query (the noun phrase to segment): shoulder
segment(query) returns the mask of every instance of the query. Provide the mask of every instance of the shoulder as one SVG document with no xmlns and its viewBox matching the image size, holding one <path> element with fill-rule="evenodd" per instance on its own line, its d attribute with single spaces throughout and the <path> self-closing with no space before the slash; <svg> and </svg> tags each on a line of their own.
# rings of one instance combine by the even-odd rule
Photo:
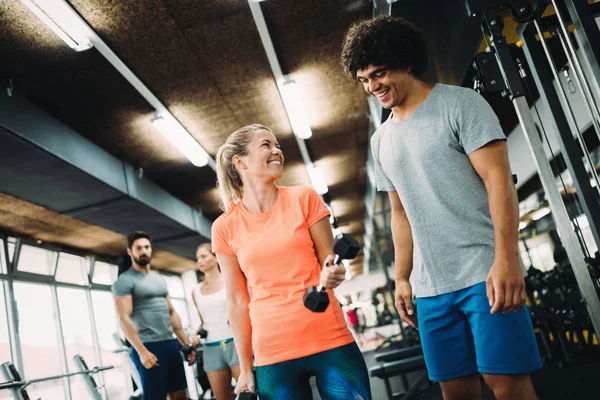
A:
<svg viewBox="0 0 600 400">
<path fill-rule="evenodd" d="M 469 103 L 486 102 L 484 98 L 480 94 L 473 90 L 469 88 L 451 85 L 441 84 L 437 84 L 436 88 L 442 96 L 446 99 L 452 99 L 452 103 L 459 105 Z"/>
<path fill-rule="evenodd" d="M 289 199 L 305 199 L 310 198 L 315 196 L 319 197 L 319 196 L 313 187 L 309 186 L 289 186 L 285 187 L 280 187 L 280 193 L 287 197 Z"/>
<path fill-rule="evenodd" d="M 231 224 L 237 214 L 238 208 L 240 204 L 239 202 L 227 211 L 223 213 L 213 222 L 212 227 L 212 233 L 220 231 L 224 229 Z"/>
</svg>

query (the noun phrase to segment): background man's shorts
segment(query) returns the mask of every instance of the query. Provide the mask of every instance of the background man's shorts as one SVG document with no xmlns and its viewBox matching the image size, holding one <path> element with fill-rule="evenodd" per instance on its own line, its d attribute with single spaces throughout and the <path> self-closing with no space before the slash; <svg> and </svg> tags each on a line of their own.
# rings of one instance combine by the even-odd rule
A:
<svg viewBox="0 0 600 400">
<path fill-rule="evenodd" d="M 176 392 L 187 389 L 187 384 L 183 362 L 183 358 L 181 354 L 176 340 L 169 340 L 153 342 L 147 342 L 143 345 L 157 357 L 159 366 L 147 370 L 141 363 L 139 356 L 135 349 L 131 347 L 131 357 L 141 378 L 142 388 L 146 400 L 165 400 L 168 393 Z"/>
</svg>

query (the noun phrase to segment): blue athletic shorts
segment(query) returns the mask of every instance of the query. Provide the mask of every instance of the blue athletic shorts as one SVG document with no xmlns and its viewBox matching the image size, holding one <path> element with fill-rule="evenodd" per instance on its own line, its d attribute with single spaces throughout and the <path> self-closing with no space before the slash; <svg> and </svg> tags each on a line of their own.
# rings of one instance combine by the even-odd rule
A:
<svg viewBox="0 0 600 400">
<path fill-rule="evenodd" d="M 336 348 L 309 356 L 256 368 L 256 382 L 258 394 L 261 400 L 313 400 L 311 387 L 309 380 L 312 376 L 316 376 L 316 382 L 319 393 L 322 400 L 371 400 L 370 382 L 366 365 L 363 356 L 355 342 L 347 345 Z"/>
<path fill-rule="evenodd" d="M 486 286 L 483 282 L 467 288 L 446 294 L 431 297 L 417 298 L 416 306 L 419 331 L 429 376 L 432 381 L 443 381 L 478 373 L 486 374 L 507 375 L 527 373 L 540 369 L 542 364 L 528 309 L 525 305 L 519 312 L 513 312 L 490 314 L 491 309 L 486 293 Z"/>
<path fill-rule="evenodd" d="M 165 400 L 168 393 L 171 393 L 187 389 L 187 384 L 183 362 L 184 361 L 176 341 L 175 339 L 162 341 L 144 343 L 144 346 L 157 357 L 159 366 L 147 370 L 141 363 L 139 356 L 135 349 L 131 347 L 131 357 L 138 371 L 140 376 L 145 400 Z"/>
</svg>

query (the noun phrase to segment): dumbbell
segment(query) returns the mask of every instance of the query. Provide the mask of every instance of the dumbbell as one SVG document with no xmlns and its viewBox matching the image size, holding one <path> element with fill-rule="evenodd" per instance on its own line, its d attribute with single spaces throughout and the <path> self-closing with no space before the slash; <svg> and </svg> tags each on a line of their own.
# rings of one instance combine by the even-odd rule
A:
<svg viewBox="0 0 600 400">
<path fill-rule="evenodd" d="M 255 393 L 249 392 L 242 392 L 237 395 L 236 400 L 257 400 L 257 396 Z"/>
<path fill-rule="evenodd" d="M 335 256 L 333 264 L 336 265 L 340 265 L 343 259 L 354 259 L 360 249 L 357 240 L 349 234 L 341 234 L 334 242 L 333 249 Z M 329 298 L 325 288 L 320 285 L 317 287 L 308 287 L 303 297 L 305 307 L 314 312 L 324 312 L 327 308 L 329 304 Z"/>
<path fill-rule="evenodd" d="M 194 350 L 194 348 L 189 344 L 184 344 L 186 345 L 182 345 L 180 349 L 183 354 L 185 359 L 187 359 L 188 355 L 192 353 Z"/>
</svg>

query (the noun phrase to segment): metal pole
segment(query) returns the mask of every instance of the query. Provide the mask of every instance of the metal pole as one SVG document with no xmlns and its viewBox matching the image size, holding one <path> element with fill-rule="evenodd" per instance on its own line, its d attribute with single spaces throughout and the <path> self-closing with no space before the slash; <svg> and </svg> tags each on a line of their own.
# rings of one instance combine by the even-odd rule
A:
<svg viewBox="0 0 600 400">
<path fill-rule="evenodd" d="M 531 114 L 526 98 L 521 96 L 513 99 L 512 102 L 534 159 L 539 176 L 551 208 L 558 232 L 565 247 L 583 297 L 597 337 L 600 337 L 600 302 L 593 283 L 589 274 L 582 249 L 573 230 L 567 211 L 555 182 L 554 175 L 547 160 L 543 144 L 537 132 L 536 126 Z"/>
<path fill-rule="evenodd" d="M 593 76 L 591 88 L 593 89 L 596 95 L 596 99 L 600 102 L 600 32 L 590 5 L 584 0 L 565 0 L 565 4 L 572 21 L 575 27 L 575 34 L 578 40 L 580 47 L 580 54 L 590 70 Z"/>
<path fill-rule="evenodd" d="M 600 244 L 600 206 L 597 189 L 600 183 L 594 169 L 594 164 L 588 151 L 582 133 L 577 130 L 580 143 L 592 169 L 592 173 L 598 183 L 596 189 L 591 187 L 586 170 L 579 153 L 579 149 L 574 139 L 567 120 L 567 115 L 561 107 L 559 97 L 568 105 L 567 99 L 559 80 L 558 72 L 554 63 L 546 42 L 537 20 L 533 22 L 540 39 L 538 44 L 533 32 L 528 29 L 522 32 L 520 36 L 525 44 L 523 49 L 533 77 L 540 93 L 540 100 L 548 110 L 551 117 L 543 123 L 552 125 L 555 129 L 565 162 L 571 175 L 584 212 L 590 224 L 591 230 L 595 241 Z M 547 59 L 549 68 L 544 65 L 544 52 Z M 552 77 L 557 84 L 558 92 L 556 91 L 552 82 Z"/>
<path fill-rule="evenodd" d="M 11 352 L 13 352 L 13 362 L 16 363 L 16 368 L 20 371 L 24 371 L 24 365 L 22 356 L 21 343 L 19 333 L 19 313 L 14 293 L 14 275 L 17 269 L 18 265 L 17 263 L 20 256 L 21 248 L 21 239 L 17 239 L 15 246 L 12 260 L 10 260 L 7 243 L 5 240 L 5 247 L 8 276 L 5 298 L 7 301 L 9 335 L 12 343 Z"/>
<path fill-rule="evenodd" d="M 573 75 L 578 86 L 582 93 L 584 94 L 583 99 L 591 118 L 591 120 L 597 133 L 600 138 L 600 122 L 599 124 L 600 117 L 598 113 L 598 109 L 586 81 L 582 71 L 581 77 L 584 81 L 583 83 L 578 73 L 574 73 Z M 556 32 L 566 56 L 569 67 L 572 71 L 576 71 L 575 67 L 575 63 L 577 60 L 576 55 L 570 53 L 567 42 L 570 41 L 569 36 L 565 37 L 559 29 Z M 536 29 L 540 30 L 536 20 Z M 560 85 L 560 80 L 556 82 Z"/>
<path fill-rule="evenodd" d="M 556 0 L 551 0 L 554 7 L 559 24 L 564 35 L 565 40 L 568 47 L 568 51 L 566 51 L 567 59 L 572 58 L 575 69 L 576 75 L 579 75 L 580 81 L 581 79 L 580 85 L 584 94 L 584 99 L 589 102 L 588 106 L 591 110 L 592 114 L 592 120 L 595 122 L 596 132 L 600 140 L 600 129 L 598 129 L 598 121 L 600 121 L 600 115 L 598 111 L 598 107 L 592 94 L 589 85 L 577 56 L 567 28 L 558 6 Z"/>
</svg>

